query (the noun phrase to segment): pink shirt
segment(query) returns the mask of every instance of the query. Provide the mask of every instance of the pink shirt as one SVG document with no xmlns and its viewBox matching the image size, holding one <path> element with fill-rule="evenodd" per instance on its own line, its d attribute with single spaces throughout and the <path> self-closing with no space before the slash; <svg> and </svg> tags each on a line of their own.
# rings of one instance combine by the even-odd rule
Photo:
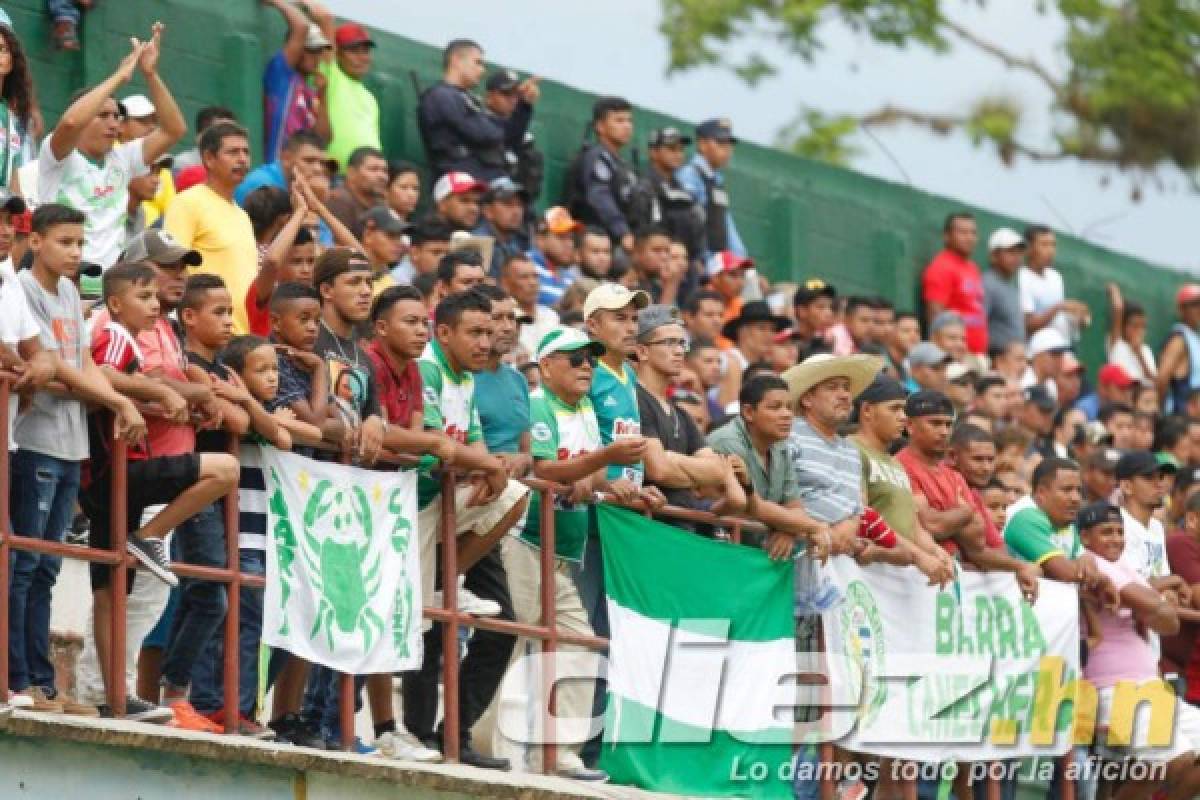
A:
<svg viewBox="0 0 1200 800">
<path fill-rule="evenodd" d="M 1158 678 L 1158 660 L 1151 646 L 1136 630 L 1132 610 L 1122 607 L 1115 614 L 1105 610 L 1098 612 L 1102 642 L 1094 649 L 1089 651 L 1084 675 L 1097 689 L 1112 688 L 1120 680 L 1144 681 Z M 1095 556 L 1095 561 L 1100 572 L 1110 579 L 1118 592 L 1131 583 L 1149 587 L 1148 583 L 1127 566 Z"/>
<path fill-rule="evenodd" d="M 169 321 L 160 317 L 153 329 L 138 334 L 137 341 L 141 354 L 141 372 L 148 373 L 161 369 L 166 377 L 180 381 L 186 381 L 186 359 L 182 346 Z M 147 416 L 147 441 L 150 457 L 179 455 L 195 451 L 195 430 L 190 426 L 173 424 L 160 417 Z M 102 331 L 110 318 L 106 309 L 99 309 L 93 317 L 93 341 L 96 337 L 96 332 Z"/>
</svg>

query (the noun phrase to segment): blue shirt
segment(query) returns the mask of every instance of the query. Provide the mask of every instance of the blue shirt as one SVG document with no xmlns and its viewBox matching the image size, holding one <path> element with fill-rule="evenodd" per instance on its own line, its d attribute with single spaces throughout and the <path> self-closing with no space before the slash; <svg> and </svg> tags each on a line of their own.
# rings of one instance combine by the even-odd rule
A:
<svg viewBox="0 0 1200 800">
<path fill-rule="evenodd" d="M 702 174 L 710 175 L 717 186 L 725 186 L 724 173 L 712 169 L 700 154 L 696 153 L 689 162 L 676 172 L 676 178 L 682 186 L 702 208 L 707 208 L 708 198 Z M 737 230 L 731 207 L 726 215 L 726 222 L 728 249 L 738 255 L 746 258 L 748 254 Z M 712 253 L 705 253 L 706 258 Z"/>
<path fill-rule="evenodd" d="M 316 92 L 289 63 L 282 50 L 275 54 L 268 63 L 263 76 L 265 144 L 264 160 L 273 161 L 278 159 L 288 136 L 299 130 L 311 129 L 316 124 L 318 99 Z"/>
<path fill-rule="evenodd" d="M 539 291 L 537 303 L 551 308 L 556 307 L 563 296 L 567 287 L 574 281 L 574 276 L 565 272 L 556 272 L 549 266 L 543 253 L 535 248 L 528 250 L 527 255 L 534 264 L 539 282 Z"/>
<path fill-rule="evenodd" d="M 485 443 L 490 453 L 518 453 L 521 435 L 530 428 L 530 408 L 528 383 L 525 376 L 509 365 L 502 363 L 496 371 L 482 371 L 474 373 L 475 381 L 475 402 L 481 421 Z"/>
<path fill-rule="evenodd" d="M 254 190 L 264 186 L 269 186 L 287 191 L 287 183 L 280 164 L 277 160 L 262 165 L 252 170 L 235 190 L 234 199 L 239 206 L 243 205 L 247 195 Z"/>
</svg>

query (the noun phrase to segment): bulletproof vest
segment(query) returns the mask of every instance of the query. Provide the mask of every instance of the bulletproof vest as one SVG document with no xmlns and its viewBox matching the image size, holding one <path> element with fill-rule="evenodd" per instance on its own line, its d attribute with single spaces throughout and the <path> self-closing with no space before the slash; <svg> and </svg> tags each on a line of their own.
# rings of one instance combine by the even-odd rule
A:
<svg viewBox="0 0 1200 800">
<path fill-rule="evenodd" d="M 690 258 L 700 258 L 703 252 L 706 229 L 704 212 L 687 191 L 681 187 L 664 180 L 657 180 L 658 205 L 661 209 L 662 222 L 669 231 L 686 246 Z"/>
<path fill-rule="evenodd" d="M 480 146 L 469 147 L 451 126 L 437 123 L 430 119 L 429 104 L 425 101 L 431 93 L 452 91 L 458 93 L 463 99 L 467 114 L 472 115 L 490 114 L 477 97 L 469 92 L 443 83 L 434 86 L 422 93 L 418 105 L 418 127 L 430 160 L 436 164 L 447 162 L 459 162 L 471 158 L 488 167 L 505 168 L 504 148 L 502 141 L 486 147 Z"/>
<path fill-rule="evenodd" d="M 699 175 L 704 184 L 707 201 L 705 208 L 707 248 L 709 252 L 720 252 L 728 249 L 728 232 L 727 228 L 728 196 L 724 188 L 717 185 L 715 177 L 698 170 Z"/>
<path fill-rule="evenodd" d="M 584 163 L 584 157 L 590 145 L 584 144 L 567 165 L 561 204 L 571 213 L 574 218 L 579 219 L 579 211 L 585 198 L 582 186 Z"/>
<path fill-rule="evenodd" d="M 529 193 L 531 204 L 537 200 L 541 192 L 544 175 L 544 155 L 536 146 L 535 138 L 532 132 L 527 132 L 517 150 L 506 152 L 510 177 Z"/>
</svg>

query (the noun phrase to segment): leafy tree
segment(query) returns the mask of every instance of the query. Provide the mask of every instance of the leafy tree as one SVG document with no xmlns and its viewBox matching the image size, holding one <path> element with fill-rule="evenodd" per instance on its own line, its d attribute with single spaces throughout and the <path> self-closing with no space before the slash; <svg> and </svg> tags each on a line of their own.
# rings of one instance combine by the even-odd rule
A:
<svg viewBox="0 0 1200 800">
<path fill-rule="evenodd" d="M 1032 75 L 1050 90 L 1055 128 L 1051 142 L 1029 143 L 1018 137 L 1022 108 L 1006 97 L 980 97 L 964 115 L 948 115 L 889 105 L 858 117 L 804 107 L 783 134 L 786 144 L 800 154 L 843 164 L 855 154 L 847 139 L 860 127 L 911 121 L 939 133 L 963 129 L 976 144 L 991 146 L 1006 164 L 1018 156 L 1039 160 L 1078 159 L 1145 176 L 1164 164 L 1177 165 L 1200 188 L 1200 4 L 1195 0 L 1035 0 L 1039 14 L 1059 13 L 1068 25 L 1062 47 L 1068 62 L 1065 76 L 1057 76 L 1031 56 L 1017 53 L 970 30 L 947 16 L 947 0 L 663 0 L 662 30 L 669 42 L 671 71 L 703 65 L 725 66 L 752 85 L 776 70 L 760 53 L 739 56 L 755 38 L 771 38 L 804 62 L 820 58 L 822 30 L 837 21 L 887 47 L 924 47 L 942 54 L 956 41 L 988 54 L 1005 67 Z M 991 0 L 999 6 L 1015 0 Z"/>
</svg>

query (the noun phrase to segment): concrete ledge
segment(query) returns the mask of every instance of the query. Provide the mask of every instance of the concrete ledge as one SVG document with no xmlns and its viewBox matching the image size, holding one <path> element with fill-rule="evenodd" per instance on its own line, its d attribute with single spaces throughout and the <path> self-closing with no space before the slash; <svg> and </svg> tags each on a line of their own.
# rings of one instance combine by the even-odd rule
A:
<svg viewBox="0 0 1200 800">
<path fill-rule="evenodd" d="M 557 800 L 571 798 L 626 798 L 630 800 L 670 796 L 610 785 L 594 786 L 538 774 L 493 772 L 456 764 L 417 765 L 377 758 L 276 745 L 234 736 L 220 737 L 134 722 L 43 715 L 17 711 L 5 724 L 0 724 L 0 740 L 9 737 L 50 740 L 111 748 L 140 750 L 213 761 L 296 772 L 301 783 L 309 777 L 327 776 L 407 787 L 417 796 L 484 797 L 502 800 Z"/>
</svg>

